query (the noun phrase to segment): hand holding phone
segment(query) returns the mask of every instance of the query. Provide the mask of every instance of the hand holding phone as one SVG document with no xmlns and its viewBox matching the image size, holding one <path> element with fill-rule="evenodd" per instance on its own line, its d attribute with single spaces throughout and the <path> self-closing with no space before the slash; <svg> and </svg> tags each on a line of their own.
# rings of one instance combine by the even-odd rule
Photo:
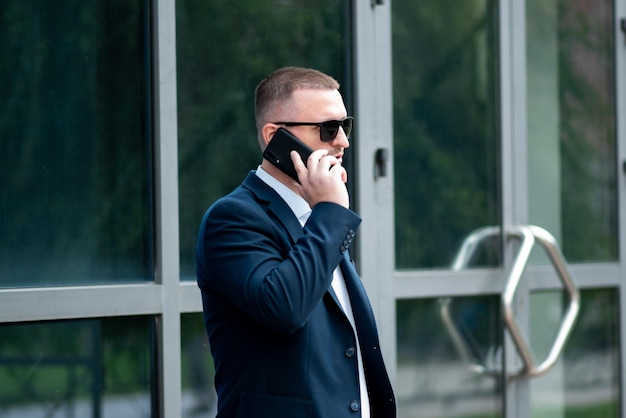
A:
<svg viewBox="0 0 626 418">
<path fill-rule="evenodd" d="M 347 179 L 345 170 L 333 157 L 326 155 L 328 151 L 318 150 L 319 157 L 311 162 L 312 166 L 307 166 L 308 159 L 314 151 L 287 130 L 280 128 L 271 139 L 263 154 L 264 158 L 299 183 L 301 183 L 299 179 L 291 157 L 291 152 L 296 150 L 307 170 L 307 178 L 304 184 L 299 188 L 301 195 L 312 208 L 321 201 L 338 203 L 349 209 L 349 198 L 345 184 Z M 312 176 L 316 179 L 311 181 Z"/>
</svg>

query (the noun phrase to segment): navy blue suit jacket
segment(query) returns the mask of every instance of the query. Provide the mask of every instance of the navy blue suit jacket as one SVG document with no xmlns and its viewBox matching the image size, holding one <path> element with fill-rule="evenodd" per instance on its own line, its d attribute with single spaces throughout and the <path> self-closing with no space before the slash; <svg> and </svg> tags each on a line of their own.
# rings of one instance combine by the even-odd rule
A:
<svg viewBox="0 0 626 418">
<path fill-rule="evenodd" d="M 341 266 L 353 309 L 363 360 L 373 418 L 393 418 L 396 414 L 395 399 L 383 361 L 373 313 L 361 282 L 346 251 L 361 221 L 355 213 L 337 204 L 321 203 L 315 206 L 304 228 L 283 199 L 251 171 L 242 185 L 209 208 L 202 221 L 197 246 L 197 276 L 202 295 L 205 323 L 216 368 L 215 384 L 218 395 L 218 417 L 312 418 L 360 417 L 358 370 L 355 335 L 330 285 L 335 267 Z"/>
</svg>

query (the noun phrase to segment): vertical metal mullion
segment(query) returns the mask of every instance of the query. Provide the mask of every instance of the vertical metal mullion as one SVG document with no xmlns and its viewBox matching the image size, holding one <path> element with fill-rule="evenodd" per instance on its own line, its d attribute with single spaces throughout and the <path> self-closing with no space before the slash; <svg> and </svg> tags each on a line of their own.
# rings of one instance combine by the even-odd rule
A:
<svg viewBox="0 0 626 418">
<path fill-rule="evenodd" d="M 526 224 L 528 220 L 528 205 L 527 174 L 528 166 L 527 145 L 526 38 L 526 18 L 525 1 L 513 0 L 502 0 L 499 5 L 500 61 L 501 107 L 502 166 L 503 231 L 516 224 Z M 519 365 L 519 359 L 511 337 L 505 332 L 503 342 L 506 368 L 502 377 L 504 390 L 504 416 L 508 418 L 523 418 L 530 416 L 530 386 L 527 380 L 508 380 L 506 376 L 507 370 L 515 370 Z M 519 305 L 521 300 L 529 300 L 528 286 L 518 290 L 517 306 L 525 306 L 522 312 L 516 312 L 523 328 L 528 328 L 528 303 Z M 505 242 L 504 261 L 505 272 L 510 268 L 515 250 Z"/>
<path fill-rule="evenodd" d="M 155 152 L 154 158 L 155 177 L 156 235 L 156 280 L 162 287 L 163 309 L 157 320 L 156 333 L 157 369 L 154 374 L 158 381 L 157 406 L 159 410 L 154 415 L 162 417 L 180 417 L 182 408 L 180 330 L 179 273 L 179 240 L 177 111 L 175 0 L 153 0 L 154 30 L 153 34 L 154 44 L 153 72 Z"/>
<path fill-rule="evenodd" d="M 354 89 L 356 93 L 355 106 L 358 113 L 356 132 L 360 132 L 356 153 L 358 173 L 356 192 L 357 208 L 364 221 L 360 227 L 358 253 L 359 269 L 378 320 L 382 349 L 392 382 L 396 377 L 395 294 L 389 281 L 393 276 L 394 269 L 393 182 L 393 167 L 388 167 L 386 177 L 374 178 L 374 158 L 377 149 L 389 149 L 389 162 L 393 162 L 391 59 L 391 9 L 390 1 L 373 9 L 368 2 L 355 1 L 354 6 L 355 78 Z"/>
<path fill-rule="evenodd" d="M 618 159 L 616 166 L 617 170 L 618 216 L 619 222 L 619 263 L 621 271 L 618 291 L 619 299 L 619 328 L 620 354 L 619 363 L 621 368 L 619 385 L 620 417 L 626 418 L 626 408 L 624 404 L 626 397 L 626 377 L 624 373 L 626 357 L 626 266 L 626 206 L 625 202 L 626 172 L 626 126 L 624 122 L 626 118 L 626 79 L 624 75 L 626 70 L 626 34 L 623 30 L 621 24 L 626 15 L 626 3 L 622 0 L 614 0 L 614 16 L 615 20 L 614 29 L 615 78 L 616 98 L 616 124 L 617 146 L 616 154 Z"/>
</svg>

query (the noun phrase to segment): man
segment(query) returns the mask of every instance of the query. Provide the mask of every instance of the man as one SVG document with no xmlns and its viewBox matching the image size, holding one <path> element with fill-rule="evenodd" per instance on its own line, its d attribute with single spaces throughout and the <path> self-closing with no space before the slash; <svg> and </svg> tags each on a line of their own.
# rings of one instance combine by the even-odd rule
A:
<svg viewBox="0 0 626 418">
<path fill-rule="evenodd" d="M 255 92 L 255 112 L 259 144 L 263 151 L 279 128 L 286 128 L 314 150 L 305 165 L 296 152 L 290 153 L 300 182 L 295 181 L 266 160 L 234 191 L 216 202 L 206 213 L 201 223 L 197 247 L 197 277 L 202 294 L 205 322 L 216 369 L 215 383 L 218 396 L 218 417 L 317 418 L 363 417 L 372 418 L 393 418 L 396 414 L 394 396 L 382 358 L 373 314 L 363 287 L 346 251 L 362 219 L 349 209 L 349 199 L 346 187 L 347 175 L 341 164 L 352 126 L 335 80 L 317 70 L 289 67 L 277 70 L 259 84 Z"/>
</svg>

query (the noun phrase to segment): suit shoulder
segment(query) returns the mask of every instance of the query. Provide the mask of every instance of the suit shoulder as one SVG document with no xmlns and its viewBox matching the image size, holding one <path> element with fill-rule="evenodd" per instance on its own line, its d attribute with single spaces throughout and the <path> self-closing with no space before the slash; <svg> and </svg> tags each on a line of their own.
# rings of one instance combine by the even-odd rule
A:
<svg viewBox="0 0 626 418">
<path fill-rule="evenodd" d="M 204 220 L 205 222 L 211 219 L 225 219 L 236 218 L 243 215 L 252 213 L 257 214 L 263 211 L 260 204 L 255 198 L 251 191 L 240 186 L 239 187 L 227 195 L 220 198 L 211 205 L 207 210 L 204 216 Z"/>
</svg>

